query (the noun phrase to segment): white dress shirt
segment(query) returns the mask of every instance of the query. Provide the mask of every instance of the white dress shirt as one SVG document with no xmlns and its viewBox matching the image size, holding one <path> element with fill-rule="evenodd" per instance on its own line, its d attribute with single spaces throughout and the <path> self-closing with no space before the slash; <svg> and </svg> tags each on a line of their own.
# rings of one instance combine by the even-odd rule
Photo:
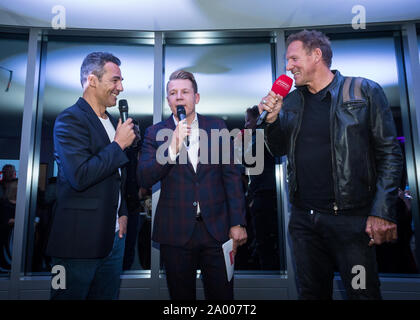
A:
<svg viewBox="0 0 420 320">
<path fill-rule="evenodd" d="M 195 172 L 197 172 L 198 157 L 199 143 L 199 131 L 198 118 L 195 112 L 195 117 L 191 124 L 191 134 L 189 137 L 189 144 L 187 147 L 185 139 L 184 142 L 184 147 L 186 148 L 189 159 L 192 165 Z M 174 162 L 179 155 L 179 151 L 176 155 L 169 145 L 169 155 L 172 161 Z M 176 119 L 173 114 L 173 119 L 176 127 L 178 125 L 178 121 Z M 198 202 L 197 207 L 197 214 L 200 213 L 200 207 Z"/>
<path fill-rule="evenodd" d="M 106 131 L 110 141 L 111 142 L 113 141 L 115 137 L 116 131 L 109 118 L 105 119 L 98 117 L 103 125 Z M 119 197 L 117 210 L 116 219 L 115 232 L 117 232 L 119 230 L 118 213 L 120 207 L 121 201 L 121 189 L 119 192 Z M 118 170 L 121 177 L 121 170 L 119 167 Z"/>
</svg>

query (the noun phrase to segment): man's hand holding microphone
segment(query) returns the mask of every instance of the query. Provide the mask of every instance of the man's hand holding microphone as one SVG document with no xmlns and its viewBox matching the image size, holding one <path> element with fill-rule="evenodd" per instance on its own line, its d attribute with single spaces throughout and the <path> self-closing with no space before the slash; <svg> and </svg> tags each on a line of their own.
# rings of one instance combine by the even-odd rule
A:
<svg viewBox="0 0 420 320">
<path fill-rule="evenodd" d="M 128 105 L 126 99 L 119 100 L 119 108 L 121 117 L 119 120 L 115 134 L 114 141 L 118 143 L 122 150 L 124 150 L 132 144 L 134 140 L 137 136 L 134 130 L 134 124 L 132 119 L 128 117 Z"/>
<path fill-rule="evenodd" d="M 260 114 L 260 116 L 257 121 L 257 127 L 261 125 L 264 122 L 269 123 L 273 123 L 277 118 L 282 106 L 283 99 L 289 92 L 294 81 L 289 77 L 285 75 L 281 75 L 274 83 L 270 92 L 261 101 L 258 106 Z"/>
<path fill-rule="evenodd" d="M 281 95 L 275 93 L 271 90 L 261 101 L 258 106 L 260 114 L 262 114 L 264 110 L 265 112 L 266 110 L 267 114 L 265 118 L 265 122 L 270 124 L 274 122 L 277 118 L 282 106 L 283 98 Z"/>
<path fill-rule="evenodd" d="M 177 125 L 173 134 L 170 147 L 174 154 L 178 154 L 182 148 L 182 147 L 185 141 L 188 147 L 189 142 L 188 137 L 191 133 L 191 127 L 187 123 L 185 107 L 182 105 L 178 105 L 177 108 L 177 117 L 179 121 Z"/>
</svg>

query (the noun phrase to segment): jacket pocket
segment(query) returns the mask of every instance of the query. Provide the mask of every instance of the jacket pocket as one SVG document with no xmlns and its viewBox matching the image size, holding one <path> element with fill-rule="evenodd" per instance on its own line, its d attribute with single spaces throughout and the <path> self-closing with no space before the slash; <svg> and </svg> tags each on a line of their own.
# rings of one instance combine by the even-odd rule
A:
<svg viewBox="0 0 420 320">
<path fill-rule="evenodd" d="M 365 100 L 351 100 L 346 102 L 345 101 L 342 105 L 342 108 L 348 110 L 353 110 L 357 109 L 366 108 L 367 106 L 367 104 Z"/>
<path fill-rule="evenodd" d="M 372 192 L 373 188 L 374 188 L 373 184 L 374 184 L 372 172 L 373 168 L 371 167 L 371 163 L 370 159 L 369 152 L 367 152 L 366 155 L 367 170 L 368 180 L 368 191 L 371 192 Z"/>
<path fill-rule="evenodd" d="M 353 100 L 343 103 L 337 111 L 339 116 L 340 126 L 343 126 L 343 128 L 356 128 L 356 130 L 365 130 L 366 126 L 368 123 L 369 114 L 368 110 L 368 106 L 365 100 Z"/>
</svg>

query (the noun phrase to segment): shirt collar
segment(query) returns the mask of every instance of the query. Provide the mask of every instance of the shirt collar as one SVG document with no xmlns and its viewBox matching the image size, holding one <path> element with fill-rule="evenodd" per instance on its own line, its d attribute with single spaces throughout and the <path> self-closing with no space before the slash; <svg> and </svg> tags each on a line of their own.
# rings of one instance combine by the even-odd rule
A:
<svg viewBox="0 0 420 320">
<path fill-rule="evenodd" d="M 191 125 L 194 126 L 192 125 L 198 124 L 198 119 L 196 111 L 195 113 L 195 117 Z M 173 114 L 172 113 L 172 117 L 175 124 L 175 128 L 178 124 L 178 122 Z"/>
<path fill-rule="evenodd" d="M 334 75 L 334 76 L 331 82 L 324 88 L 317 93 L 315 94 L 319 94 L 322 101 L 325 97 L 326 97 L 327 93 L 331 91 L 332 87 L 333 89 L 338 80 L 337 73 L 339 72 L 336 70 L 331 70 Z M 304 86 L 297 86 L 297 90 L 298 89 L 305 94 L 308 93 L 310 93 L 306 85 L 302 85 Z"/>
</svg>

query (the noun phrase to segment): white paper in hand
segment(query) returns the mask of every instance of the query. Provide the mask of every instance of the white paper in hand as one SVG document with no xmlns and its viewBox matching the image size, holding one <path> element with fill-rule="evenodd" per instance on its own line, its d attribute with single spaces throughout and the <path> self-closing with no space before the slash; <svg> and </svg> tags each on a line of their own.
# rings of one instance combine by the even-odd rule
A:
<svg viewBox="0 0 420 320">
<path fill-rule="evenodd" d="M 226 267 L 228 281 L 231 281 L 233 275 L 234 269 L 234 262 L 233 245 L 233 241 L 234 240 L 230 239 L 222 245 Z"/>
</svg>

